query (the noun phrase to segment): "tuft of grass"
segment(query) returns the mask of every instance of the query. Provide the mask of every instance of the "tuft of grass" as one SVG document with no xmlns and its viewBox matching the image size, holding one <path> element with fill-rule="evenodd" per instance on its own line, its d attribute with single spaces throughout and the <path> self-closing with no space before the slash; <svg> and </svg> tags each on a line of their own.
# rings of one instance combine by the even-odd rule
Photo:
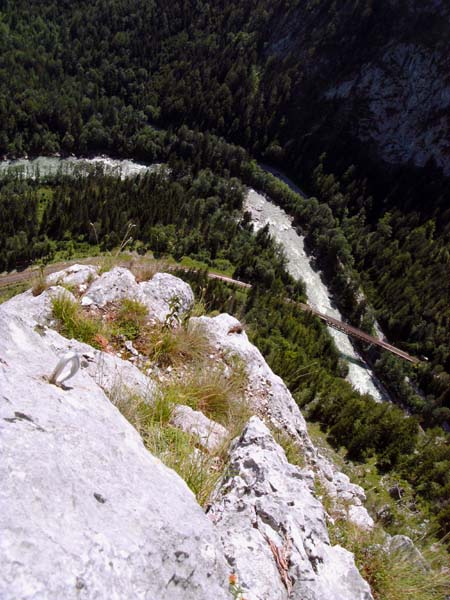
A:
<svg viewBox="0 0 450 600">
<path fill-rule="evenodd" d="M 200 505 L 206 504 L 221 474 L 221 463 L 219 457 L 200 451 L 196 446 L 196 440 L 188 434 L 174 427 L 169 424 L 174 405 L 172 399 L 166 395 L 160 394 L 154 399 L 149 401 L 124 389 L 115 391 L 112 400 L 115 405 L 140 434 L 147 449 L 167 466 L 175 470 L 186 482 L 197 498 Z"/>
<path fill-rule="evenodd" d="M 58 323 L 58 331 L 64 336 L 68 338 L 73 338 L 98 348 L 101 347 L 100 339 L 105 332 L 105 327 L 100 320 L 85 315 L 78 303 L 72 300 L 66 294 L 62 294 L 52 299 L 52 309 L 53 315 Z"/>
<path fill-rule="evenodd" d="M 221 365 L 216 365 L 205 363 L 197 367 L 181 381 L 177 381 L 167 386 L 164 392 L 169 401 L 180 404 L 184 404 L 229 428 L 242 428 L 243 423 L 248 419 L 249 412 L 244 399 L 244 391 L 247 382 L 245 372 L 240 363 L 236 362 L 232 368 Z"/>
<path fill-rule="evenodd" d="M 117 261 L 112 255 L 108 254 L 108 255 L 103 256 L 100 262 L 98 269 L 98 274 L 101 275 L 105 273 L 110 271 L 117 263 Z"/>
<path fill-rule="evenodd" d="M 294 465 L 298 466 L 302 468 L 306 466 L 306 463 L 304 455 L 295 440 L 285 432 L 279 430 L 271 426 L 271 432 L 275 440 L 283 449 L 286 455 L 288 462 Z"/>
<path fill-rule="evenodd" d="M 157 273 L 162 272 L 166 272 L 169 270 L 170 264 L 168 260 L 160 259 L 147 259 L 149 258 L 138 261 L 134 261 L 130 266 L 130 270 L 134 275 L 138 283 L 151 280 Z"/>
<path fill-rule="evenodd" d="M 134 340 L 142 333 L 148 314 L 147 306 L 136 300 L 125 298 L 121 302 L 115 321 L 115 333 L 123 335 L 130 340 Z"/>
<path fill-rule="evenodd" d="M 35 277 L 32 283 L 32 295 L 36 297 L 43 293 L 49 286 L 44 272 L 44 268 L 41 266 L 39 270 L 39 274 Z"/>
<path fill-rule="evenodd" d="M 153 362 L 162 367 L 171 366 L 178 366 L 187 362 L 198 361 L 202 361 L 211 351 L 210 344 L 207 338 L 198 328 L 192 327 L 185 327 L 167 328 L 163 324 L 153 326 L 146 329 L 136 341 L 135 346 L 137 350 L 147 357 Z"/>
</svg>

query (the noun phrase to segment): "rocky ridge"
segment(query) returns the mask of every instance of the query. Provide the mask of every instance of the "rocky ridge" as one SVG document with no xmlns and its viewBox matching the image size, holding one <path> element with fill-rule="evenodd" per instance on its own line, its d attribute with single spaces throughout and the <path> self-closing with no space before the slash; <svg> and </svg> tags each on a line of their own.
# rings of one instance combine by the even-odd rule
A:
<svg viewBox="0 0 450 600">
<path fill-rule="evenodd" d="M 54 328 L 51 299 L 59 294 L 72 294 L 56 284 L 35 298 L 29 291 L 0 306 L 0 439 L 2 456 L 0 502 L 0 553 L 3 567 L 0 577 L 1 598 L 186 598 L 229 597 L 227 575 L 235 572 L 247 600 L 281 598 L 370 600 L 370 589 L 355 567 L 353 556 L 341 547 L 329 544 L 325 511 L 315 492 L 314 481 L 317 477 L 351 519 L 365 529 L 374 525 L 363 505 L 364 492 L 316 451 L 309 437 L 305 421 L 283 381 L 271 371 L 258 349 L 251 344 L 232 316 L 190 318 L 188 326 L 202 329 L 218 353 L 238 355 L 244 363 L 248 379 L 245 399 L 254 415 L 229 450 L 229 462 L 205 515 L 182 479 L 147 451 L 137 433 L 107 397 L 121 384 L 153 402 L 158 384 L 130 362 L 77 341 L 64 338 Z M 170 275 L 158 274 L 149 282 L 138 284 L 129 270 L 117 268 L 100 276 L 89 267 L 76 266 L 52 276 L 51 283 L 77 286 L 81 305 L 99 307 L 123 297 L 140 299 L 148 309 L 150 319 L 163 321 L 173 310 L 173 297 L 177 297 L 177 310 L 187 313 L 194 299 L 188 284 Z M 195 432 L 207 450 L 210 443 L 220 444 L 227 431 L 191 408 L 178 406 L 171 420 L 185 431 Z M 69 350 L 78 352 L 83 368 L 64 386 L 49 384 L 48 377 L 60 356 Z M 289 436 L 306 457 L 303 469 L 290 464 L 264 422 Z"/>
</svg>

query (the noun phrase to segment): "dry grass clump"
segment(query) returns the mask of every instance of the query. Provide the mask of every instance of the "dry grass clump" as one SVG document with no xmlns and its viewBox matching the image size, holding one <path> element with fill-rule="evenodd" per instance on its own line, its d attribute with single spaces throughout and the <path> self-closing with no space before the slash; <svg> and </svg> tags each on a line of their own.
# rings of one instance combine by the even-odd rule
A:
<svg viewBox="0 0 450 600">
<path fill-rule="evenodd" d="M 186 482 L 197 498 L 200 505 L 206 504 L 221 474 L 221 460 L 216 455 L 198 450 L 195 438 L 169 424 L 174 405 L 171 398 L 165 394 L 159 394 L 153 399 L 145 399 L 124 389 L 116 389 L 112 398 L 113 402 L 129 422 L 134 426 L 141 436 L 146 447 L 152 454 L 156 456 L 170 468 L 174 469 Z"/>
<path fill-rule="evenodd" d="M 167 327 L 163 324 L 149 326 L 138 339 L 136 339 L 135 346 L 138 351 L 149 358 L 149 360 L 162 367 L 173 366 L 178 366 L 185 363 L 195 361 L 202 361 L 211 351 L 210 343 L 202 331 L 198 327 L 180 326 L 172 328 Z"/>
<path fill-rule="evenodd" d="M 244 397 L 247 380 L 244 368 L 240 361 L 235 360 L 231 367 L 209 361 L 199 365 L 181 380 L 173 382 L 165 388 L 164 393 L 169 402 L 187 405 L 193 409 L 201 412 L 211 419 L 223 425 L 229 429 L 240 432 L 243 425 L 250 415 Z"/>
<path fill-rule="evenodd" d="M 149 258 L 138 261 L 133 261 L 130 266 L 131 271 L 135 277 L 137 282 L 142 282 L 151 280 L 154 276 L 156 274 L 160 272 L 167 272 L 170 266 L 168 261 L 163 259 L 147 259 Z"/>
<path fill-rule="evenodd" d="M 34 297 L 38 296 L 44 292 L 44 291 L 50 287 L 49 283 L 47 282 L 43 267 L 39 268 L 39 274 L 33 279 L 32 284 L 31 290 Z"/>
<path fill-rule="evenodd" d="M 200 504 L 206 505 L 225 467 L 228 445 L 232 438 L 241 433 L 244 424 L 250 415 L 244 399 L 244 393 L 247 383 L 245 370 L 241 361 L 226 356 L 226 363 L 218 363 L 203 353 L 205 349 L 202 339 L 201 353 L 198 346 L 193 354 L 202 357 L 188 369 L 184 368 L 171 382 L 166 382 L 154 398 L 143 398 L 124 389 L 115 393 L 112 400 L 126 418 L 137 430 L 141 436 L 147 449 L 180 475 L 195 494 Z M 178 404 L 185 404 L 227 427 L 230 434 L 229 438 L 222 447 L 210 453 L 200 446 L 196 437 L 171 426 L 170 421 L 174 406 Z M 158 329 L 159 336 L 177 332 L 177 336 L 190 333 L 181 327 L 174 330 Z M 176 353 L 177 361 L 182 356 Z"/>
</svg>

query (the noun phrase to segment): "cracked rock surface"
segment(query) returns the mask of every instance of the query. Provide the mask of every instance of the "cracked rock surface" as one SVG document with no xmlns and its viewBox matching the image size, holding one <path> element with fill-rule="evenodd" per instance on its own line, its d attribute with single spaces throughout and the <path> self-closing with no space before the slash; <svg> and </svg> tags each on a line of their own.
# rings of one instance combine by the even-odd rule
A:
<svg viewBox="0 0 450 600">
<path fill-rule="evenodd" d="M 306 600 L 372 600 L 369 587 L 356 568 L 352 554 L 340 547 L 330 545 L 322 506 L 311 491 L 312 481 L 310 473 L 288 463 L 283 450 L 274 440 L 270 432 L 258 417 L 252 417 L 240 437 L 231 447 L 228 474 L 223 480 L 209 514 L 220 534 L 230 566 L 235 572 L 248 600 L 286 600 L 291 597 Z"/>
<path fill-rule="evenodd" d="M 86 368 L 80 370 L 64 389 L 46 381 L 59 358 L 58 348 L 71 343 L 49 329 L 44 336 L 34 331 L 35 321 L 19 315 L 7 303 L 0 307 L 0 560 L 0 596 L 3 600 L 142 599 L 185 599 L 228 598 L 226 562 L 214 528 L 183 480 L 146 450 L 139 435 L 112 404 Z M 114 372 L 126 363 L 115 358 Z"/>
<path fill-rule="evenodd" d="M 268 420 L 274 427 L 290 436 L 298 445 L 308 462 L 314 469 L 330 496 L 343 503 L 349 520 L 359 527 L 369 530 L 374 526 L 373 520 L 362 503 L 365 499 L 365 492 L 360 486 L 351 483 L 348 476 L 338 471 L 334 465 L 315 448 L 309 436 L 305 420 L 299 408 L 283 380 L 271 370 L 258 348 L 249 342 L 246 332 L 233 333 L 240 324 L 236 318 L 227 314 L 222 314 L 213 318 L 207 317 L 191 318 L 192 326 L 200 327 L 216 349 L 219 351 L 236 355 L 243 360 L 249 381 L 247 393 L 247 401 L 256 414 Z"/>
</svg>

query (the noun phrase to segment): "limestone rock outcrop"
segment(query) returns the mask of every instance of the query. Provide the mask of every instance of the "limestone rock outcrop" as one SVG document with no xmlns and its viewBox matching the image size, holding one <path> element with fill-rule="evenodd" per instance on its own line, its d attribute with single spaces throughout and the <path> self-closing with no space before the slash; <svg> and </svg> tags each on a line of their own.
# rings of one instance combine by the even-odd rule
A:
<svg viewBox="0 0 450 600">
<path fill-rule="evenodd" d="M 97 268 L 92 265 L 87 265 L 75 264 L 62 271 L 58 271 L 49 275 L 47 278 L 47 282 L 53 285 L 60 285 L 87 286 L 89 282 L 92 282 L 98 278 Z"/>
<path fill-rule="evenodd" d="M 299 408 L 282 379 L 273 373 L 260 352 L 248 339 L 244 330 L 238 333 L 240 322 L 235 318 L 225 313 L 213 318 L 203 317 L 190 319 L 192 326 L 200 327 L 205 334 L 218 351 L 228 352 L 241 358 L 245 366 L 249 382 L 247 400 L 256 413 L 271 422 L 276 429 L 283 431 L 296 441 L 322 481 L 326 490 L 330 496 L 338 499 L 344 504 L 348 518 L 361 528 L 371 529 L 375 523 L 362 504 L 365 499 L 365 492 L 360 486 L 350 483 L 349 477 L 340 472 L 323 456 L 319 453 L 310 440 L 305 420 Z"/>
<path fill-rule="evenodd" d="M 191 309 L 194 303 L 194 297 L 190 286 L 180 279 L 168 273 L 158 273 L 149 281 L 137 283 L 135 277 L 128 269 L 121 267 L 115 267 L 110 271 L 103 274 L 90 285 L 81 301 L 84 306 L 94 305 L 98 307 L 102 307 L 111 302 L 116 302 L 125 298 L 136 299 L 147 307 L 150 318 L 159 321 L 164 321 L 168 315 L 172 312 L 181 317 L 185 313 Z"/>
<path fill-rule="evenodd" d="M 67 600 L 85 598 L 187 599 L 228 598 L 226 566 L 216 532 L 183 480 L 147 451 L 136 431 L 120 414 L 86 370 L 82 368 L 64 389 L 49 383 L 46 378 L 56 364 L 58 356 L 48 338 L 34 331 L 23 317 L 10 314 L 0 307 L 0 480 L 0 596 L 2 600 L 33 599 Z"/>
<path fill-rule="evenodd" d="M 248 600 L 286 600 L 291 597 L 306 600 L 368 600 L 372 598 L 368 584 L 362 578 L 355 566 L 353 556 L 340 546 L 330 546 L 323 507 L 312 493 L 312 474 L 288 463 L 283 450 L 274 440 L 270 432 L 258 417 L 252 417 L 240 437 L 231 448 L 229 467 L 209 514 L 221 535 L 229 565 L 235 572 Z"/>
<path fill-rule="evenodd" d="M 78 298 L 57 284 L 35 297 L 29 291 L 0 306 L 0 538 L 0 598 L 4 599 L 55 600 L 120 598 L 194 600 L 230 598 L 227 575 L 234 571 L 245 590 L 245 600 L 301 598 L 305 600 L 371 600 L 370 590 L 356 569 L 353 555 L 339 546 L 331 546 L 326 528 L 326 515 L 314 489 L 316 476 L 327 483 L 329 494 L 347 503 L 364 527 L 367 513 L 362 505 L 364 492 L 317 452 L 310 439 L 303 416 L 282 380 L 273 373 L 256 347 L 251 344 L 236 319 L 230 316 L 191 318 L 188 326 L 201 328 L 211 343 L 218 361 L 231 354 L 241 358 L 249 379 L 244 400 L 255 414 L 232 446 L 223 481 L 206 516 L 183 481 L 146 450 L 139 435 L 110 401 L 114 394 L 137 394 L 152 403 L 158 384 L 128 361 L 75 340 L 66 339 L 53 329 L 52 297 L 67 293 L 70 299 L 98 308 L 126 297 L 137 298 L 149 307 L 149 318 L 164 320 L 173 310 L 188 311 L 194 299 L 189 285 L 170 275 L 163 274 L 142 285 L 125 269 L 117 269 L 98 277 L 87 267 L 79 266 L 55 275 L 52 283 L 77 286 Z M 197 454 L 222 448 L 229 432 L 189 406 L 177 406 L 172 415 L 172 423 L 195 438 Z M 68 350 L 79 353 L 82 369 L 62 386 L 51 384 L 48 379 L 58 361 Z M 307 466 L 302 469 L 289 464 L 284 453 L 260 418 L 292 438 L 304 454 Z"/>
</svg>

